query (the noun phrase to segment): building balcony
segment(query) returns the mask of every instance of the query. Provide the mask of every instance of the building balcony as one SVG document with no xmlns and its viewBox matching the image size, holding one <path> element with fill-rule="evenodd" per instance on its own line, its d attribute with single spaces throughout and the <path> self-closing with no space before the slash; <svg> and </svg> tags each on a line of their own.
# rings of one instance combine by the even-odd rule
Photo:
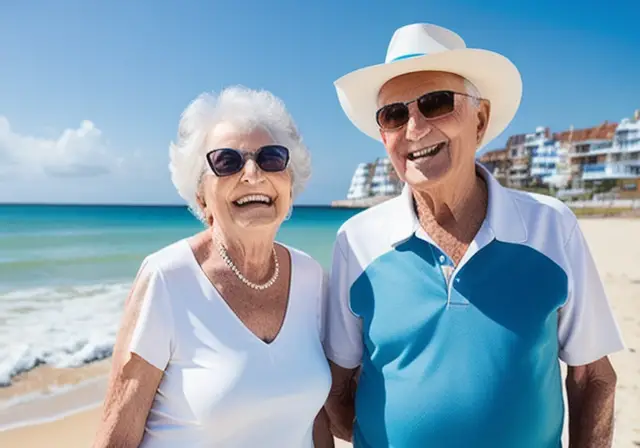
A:
<svg viewBox="0 0 640 448">
<path fill-rule="evenodd" d="M 530 177 L 528 172 L 523 172 L 525 173 L 510 173 L 508 177 L 509 177 L 510 180 L 520 180 L 527 179 Z"/>
<path fill-rule="evenodd" d="M 613 147 L 612 145 L 609 145 L 605 146 L 601 146 L 596 148 L 590 149 L 588 153 L 585 154 L 587 155 L 594 156 L 611 153 L 613 151 Z"/>
<path fill-rule="evenodd" d="M 517 164 L 513 164 L 510 168 L 510 172 L 514 172 L 523 170 L 527 170 L 529 169 L 529 165 L 524 163 L 515 163 Z"/>
<path fill-rule="evenodd" d="M 584 165 L 582 176 L 582 180 L 594 180 L 617 179 L 631 179 L 640 177 L 640 164 L 636 163 L 639 161 L 625 161 L 623 162 L 618 162 L 599 164 Z"/>
<path fill-rule="evenodd" d="M 595 152 L 590 151 L 582 152 L 570 152 L 568 155 L 570 159 L 577 159 L 581 157 L 589 157 L 596 156 L 599 154 L 607 154 L 610 150 L 611 152 L 611 147 L 610 147 L 605 151 L 601 151 L 599 150 Z"/>
<path fill-rule="evenodd" d="M 531 166 L 542 165 L 555 164 L 559 162 L 559 157 L 557 156 L 536 156 L 531 159 Z"/>
<path fill-rule="evenodd" d="M 506 170 L 503 170 L 497 169 L 492 172 L 493 176 L 497 178 L 503 178 L 507 176 L 508 174 Z"/>
<path fill-rule="evenodd" d="M 575 158 L 593 156 L 610 153 L 612 149 L 612 140 L 592 140 L 590 141 L 580 142 L 570 145 L 570 149 L 567 155 L 571 158 Z"/>
<path fill-rule="evenodd" d="M 369 189 L 356 189 L 349 191 L 347 195 L 347 199 L 360 199 L 371 196 L 368 190 Z"/>
<path fill-rule="evenodd" d="M 551 175 L 555 173 L 557 169 L 553 168 L 543 168 L 539 167 L 541 168 L 532 168 L 530 172 L 532 177 L 533 176 L 539 176 L 543 177 Z"/>
<path fill-rule="evenodd" d="M 543 145 L 547 140 L 547 136 L 542 133 L 537 133 L 535 134 L 530 134 L 525 137 L 525 146 L 539 146 Z"/>
<path fill-rule="evenodd" d="M 632 140 L 619 140 L 614 143 L 612 147 L 610 152 L 613 154 L 624 153 L 635 153 L 640 152 L 640 139 L 636 139 Z"/>
</svg>

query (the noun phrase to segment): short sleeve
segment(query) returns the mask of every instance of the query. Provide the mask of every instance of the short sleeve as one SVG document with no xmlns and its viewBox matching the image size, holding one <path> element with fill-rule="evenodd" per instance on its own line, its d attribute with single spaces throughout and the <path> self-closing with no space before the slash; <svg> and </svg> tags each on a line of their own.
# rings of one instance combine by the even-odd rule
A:
<svg viewBox="0 0 640 448">
<path fill-rule="evenodd" d="M 173 333 L 171 312 L 169 299 L 162 274 L 159 268 L 145 258 L 137 277 L 132 299 L 134 304 L 139 304 L 139 310 L 129 345 L 129 351 L 138 355 L 160 370 L 164 370 L 168 363 L 171 356 L 172 338 Z"/>
<path fill-rule="evenodd" d="M 560 311 L 558 333 L 560 351 L 559 355 L 560 359 L 569 365 L 575 366 L 588 364 L 612 353 L 623 349 L 624 345 L 621 334 L 608 300 L 594 261 L 580 228 L 577 222 L 565 246 L 565 251 L 569 267 L 569 284 L 567 301 Z"/>
<path fill-rule="evenodd" d="M 345 368 L 354 368 L 360 366 L 363 350 L 362 328 L 361 319 L 354 314 L 349 305 L 349 292 L 350 288 L 348 271 L 349 269 L 348 260 L 340 246 L 339 241 L 334 245 L 332 264 L 329 277 L 329 285 L 327 297 L 325 325 L 325 337 L 324 342 L 326 357 L 338 365 Z"/>
<path fill-rule="evenodd" d="M 329 277 L 328 273 L 322 270 L 322 279 L 320 295 L 320 299 L 318 303 L 318 324 L 320 339 L 322 341 L 324 341 L 326 336 L 325 325 L 327 309 L 327 305 L 329 286 Z"/>
</svg>

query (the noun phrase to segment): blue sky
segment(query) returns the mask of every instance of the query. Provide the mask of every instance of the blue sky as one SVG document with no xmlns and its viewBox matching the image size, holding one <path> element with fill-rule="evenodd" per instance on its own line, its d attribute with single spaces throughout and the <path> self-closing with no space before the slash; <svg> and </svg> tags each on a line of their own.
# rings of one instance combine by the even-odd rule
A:
<svg viewBox="0 0 640 448">
<path fill-rule="evenodd" d="M 332 83 L 336 78 L 354 69 L 383 61 L 389 38 L 397 27 L 413 22 L 432 22 L 455 30 L 472 47 L 488 48 L 505 54 L 520 68 L 525 86 L 521 108 L 511 125 L 489 148 L 499 148 L 510 134 L 532 131 L 539 124 L 558 130 L 595 125 L 605 120 L 618 121 L 640 107 L 640 35 L 637 31 L 638 3 L 627 0 L 606 6 L 602 2 L 428 1 L 373 2 L 364 0 L 311 2 L 291 1 L 128 1 L 93 2 L 64 0 L 58 2 L 40 1 L 4 2 L 0 7 L 0 202 L 151 203 L 181 203 L 167 174 L 168 144 L 175 135 L 180 113 L 197 94 L 233 84 L 269 89 L 285 101 L 313 154 L 312 180 L 297 203 L 323 204 L 345 196 L 356 163 L 384 156 L 383 146 L 358 132 L 342 114 Z"/>
</svg>

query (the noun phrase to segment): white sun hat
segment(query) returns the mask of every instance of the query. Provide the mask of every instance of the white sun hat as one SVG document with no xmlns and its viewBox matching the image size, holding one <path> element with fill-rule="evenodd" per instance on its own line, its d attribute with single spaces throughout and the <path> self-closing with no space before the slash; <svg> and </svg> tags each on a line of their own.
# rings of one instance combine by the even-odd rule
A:
<svg viewBox="0 0 640 448">
<path fill-rule="evenodd" d="M 480 149 L 500 134 L 512 120 L 519 106 L 522 94 L 522 81 L 519 71 L 511 61 L 502 55 L 483 49 L 467 48 L 463 39 L 452 31 L 436 25 L 420 23 L 405 26 L 396 30 L 391 38 L 384 63 L 358 69 L 340 78 L 334 83 L 340 104 L 347 116 L 356 127 L 367 135 L 379 141 L 381 137 L 375 115 L 379 107 L 377 100 L 380 88 L 389 80 L 403 74 L 419 71 L 438 71 L 454 73 L 473 83 L 482 97 L 490 102 L 490 116 L 486 132 L 478 147 Z"/>
</svg>

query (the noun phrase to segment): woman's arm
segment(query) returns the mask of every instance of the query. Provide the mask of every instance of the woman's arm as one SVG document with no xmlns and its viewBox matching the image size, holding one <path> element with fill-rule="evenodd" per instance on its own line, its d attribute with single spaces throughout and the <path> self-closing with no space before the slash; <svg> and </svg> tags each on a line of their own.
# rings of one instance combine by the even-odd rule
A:
<svg viewBox="0 0 640 448">
<path fill-rule="evenodd" d="M 103 407 L 102 416 L 93 448 L 137 447 L 142 439 L 147 416 L 163 373 L 135 354 L 131 354 L 128 361 L 113 368 L 105 401 Z"/>
<path fill-rule="evenodd" d="M 149 291 L 150 277 L 147 273 L 142 273 L 136 281 L 126 302 L 122 320 L 114 348 L 111 370 L 101 418 L 93 448 L 127 447 L 137 447 L 142 439 L 148 413 L 163 375 L 163 371 L 154 366 L 136 354 L 130 352 L 129 347 L 140 313 L 145 297 Z"/>
</svg>

